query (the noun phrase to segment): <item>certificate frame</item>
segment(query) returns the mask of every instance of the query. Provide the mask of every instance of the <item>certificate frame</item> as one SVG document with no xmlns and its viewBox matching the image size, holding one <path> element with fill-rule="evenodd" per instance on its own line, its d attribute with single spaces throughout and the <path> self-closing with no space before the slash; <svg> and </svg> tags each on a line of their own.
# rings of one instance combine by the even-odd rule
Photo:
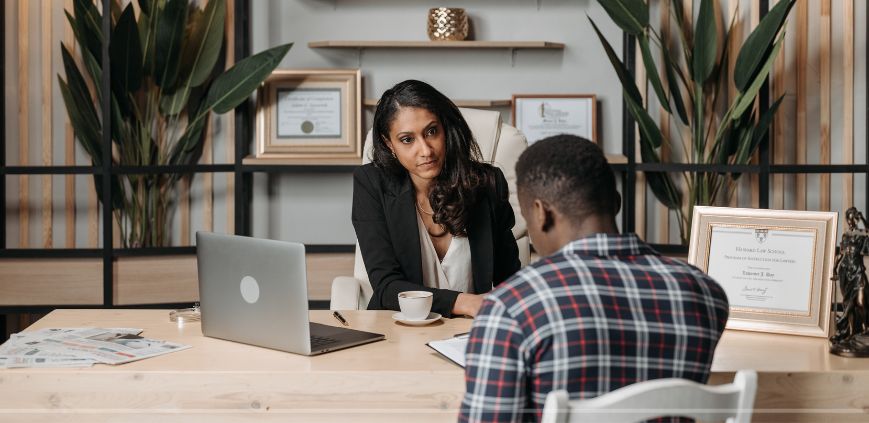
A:
<svg viewBox="0 0 869 423">
<path fill-rule="evenodd" d="M 255 137 L 255 154 L 257 158 L 270 159 L 361 159 L 362 154 L 361 141 L 362 86 L 360 69 L 282 69 L 275 71 L 262 83 L 257 92 L 257 107 Z"/>
<path fill-rule="evenodd" d="M 710 275 L 727 291 L 730 302 L 730 314 L 727 324 L 727 329 L 822 337 L 829 337 L 833 325 L 832 306 L 835 285 L 831 279 L 835 254 L 838 213 L 832 212 L 798 211 L 694 206 L 688 261 Z M 773 294 L 767 295 L 769 289 L 772 293 L 785 291 L 790 307 L 782 307 Z M 789 277 L 778 279 L 773 275 L 789 270 L 795 272 L 797 281 Z M 736 269 L 740 269 L 735 278 L 716 278 L 716 274 L 736 274 Z M 714 262 L 717 268 L 710 272 L 710 262 Z M 738 245 L 729 244 L 734 239 L 740 240 Z M 769 273 L 755 277 L 757 271 Z M 763 306 L 769 302 L 779 306 Z M 714 249 L 715 257 L 709 258 Z M 807 274 L 802 270 L 811 269 Z M 730 256 L 725 254 L 734 251 Z"/>
<path fill-rule="evenodd" d="M 580 136 L 596 143 L 598 142 L 597 131 L 597 100 L 595 94 L 513 94 L 512 99 L 512 124 L 525 135 L 529 145 L 548 136 L 564 133 Z M 552 114 L 546 112 L 549 104 Z"/>
</svg>

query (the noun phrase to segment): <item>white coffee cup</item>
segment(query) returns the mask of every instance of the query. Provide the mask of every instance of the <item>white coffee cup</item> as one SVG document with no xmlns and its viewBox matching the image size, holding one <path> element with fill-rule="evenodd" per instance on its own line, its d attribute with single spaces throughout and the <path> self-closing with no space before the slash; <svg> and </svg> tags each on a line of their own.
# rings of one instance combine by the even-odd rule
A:
<svg viewBox="0 0 869 423">
<path fill-rule="evenodd" d="M 405 291 L 398 294 L 399 305 L 403 316 L 408 320 L 423 320 L 427 318 L 431 309 L 433 301 L 433 293 L 426 291 Z"/>
</svg>

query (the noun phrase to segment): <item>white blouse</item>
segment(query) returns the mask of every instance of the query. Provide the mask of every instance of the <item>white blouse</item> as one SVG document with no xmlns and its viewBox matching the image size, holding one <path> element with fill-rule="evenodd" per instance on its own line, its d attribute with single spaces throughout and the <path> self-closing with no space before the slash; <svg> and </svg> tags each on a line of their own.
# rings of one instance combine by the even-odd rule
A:
<svg viewBox="0 0 869 423">
<path fill-rule="evenodd" d="M 444 258 L 440 261 L 430 236 L 420 215 L 417 213 L 422 263 L 423 285 L 430 288 L 447 289 L 460 292 L 473 293 L 471 253 L 468 237 L 459 237 L 453 236 Z"/>
</svg>

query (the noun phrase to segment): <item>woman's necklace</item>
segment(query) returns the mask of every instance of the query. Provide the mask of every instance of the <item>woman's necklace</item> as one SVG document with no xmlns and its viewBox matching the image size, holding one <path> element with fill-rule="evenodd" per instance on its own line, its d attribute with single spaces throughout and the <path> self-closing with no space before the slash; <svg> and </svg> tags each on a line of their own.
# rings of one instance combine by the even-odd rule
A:
<svg viewBox="0 0 869 423">
<path fill-rule="evenodd" d="M 444 225 L 437 224 L 432 221 L 434 223 L 430 226 L 426 225 L 426 229 L 429 235 L 434 238 L 439 238 L 444 236 L 449 232 L 442 226 Z M 418 211 L 427 215 L 433 216 L 434 212 L 432 210 L 431 212 L 424 210 L 420 203 L 417 201 L 416 205 Z M 431 227 L 438 226 L 442 229 L 439 233 L 433 233 Z"/>
</svg>

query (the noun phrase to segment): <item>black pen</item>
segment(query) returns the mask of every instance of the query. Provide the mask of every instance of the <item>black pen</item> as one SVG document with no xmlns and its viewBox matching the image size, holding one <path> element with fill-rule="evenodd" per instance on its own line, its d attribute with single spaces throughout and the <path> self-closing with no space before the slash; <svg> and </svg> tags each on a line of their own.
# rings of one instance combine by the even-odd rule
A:
<svg viewBox="0 0 869 423">
<path fill-rule="evenodd" d="M 334 317 L 341 323 L 345 326 L 349 326 L 349 324 L 344 318 L 338 311 L 334 311 L 333 314 Z"/>
</svg>

